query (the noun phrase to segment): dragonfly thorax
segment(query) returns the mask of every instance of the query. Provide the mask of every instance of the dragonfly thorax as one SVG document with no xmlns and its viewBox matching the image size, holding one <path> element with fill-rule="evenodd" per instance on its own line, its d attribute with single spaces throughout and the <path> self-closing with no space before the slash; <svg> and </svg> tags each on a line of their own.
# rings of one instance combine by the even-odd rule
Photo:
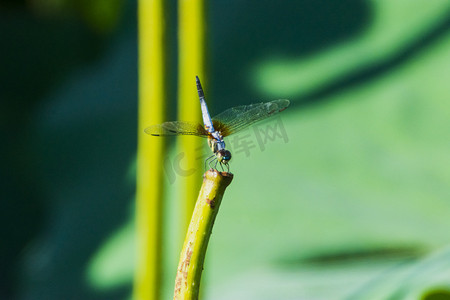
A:
<svg viewBox="0 0 450 300">
<path fill-rule="evenodd" d="M 223 139 L 223 136 L 217 131 L 216 131 L 211 133 L 211 134 L 208 138 L 208 142 L 209 146 L 214 153 L 219 163 L 222 163 L 227 164 L 230 159 L 231 159 L 231 155 L 230 151 L 226 150 L 225 147 L 225 143 Z"/>
<path fill-rule="evenodd" d="M 220 142 L 221 140 L 223 143 L 223 137 L 219 131 L 215 131 L 211 133 L 211 136 L 215 139 Z"/>
<path fill-rule="evenodd" d="M 208 142 L 209 146 L 214 153 L 218 152 L 218 151 L 226 149 L 225 148 L 225 143 L 223 139 L 223 136 L 217 131 L 213 132 L 212 132 L 210 136 L 208 138 Z"/>
</svg>

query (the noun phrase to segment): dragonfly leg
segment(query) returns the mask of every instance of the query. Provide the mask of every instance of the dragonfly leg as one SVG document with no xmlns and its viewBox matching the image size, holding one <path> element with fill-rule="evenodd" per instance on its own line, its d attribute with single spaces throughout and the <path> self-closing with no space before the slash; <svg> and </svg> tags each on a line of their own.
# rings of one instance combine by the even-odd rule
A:
<svg viewBox="0 0 450 300">
<path fill-rule="evenodd" d="M 217 170 L 217 168 L 218 160 L 215 161 L 214 169 Z"/>
<path fill-rule="evenodd" d="M 228 174 L 229 172 L 229 164 L 227 163 L 220 163 L 221 168 L 224 173 L 225 171 L 225 167 L 226 167 Z"/>
<path fill-rule="evenodd" d="M 215 168 L 211 165 L 214 163 L 215 160 L 217 165 L 217 161 L 215 155 L 210 158 L 213 158 L 209 160 L 209 165 L 210 169 L 214 169 Z"/>
<path fill-rule="evenodd" d="M 215 155 L 213 155 L 209 157 L 205 160 L 205 163 L 204 168 L 206 172 L 207 165 L 208 163 L 211 169 L 211 165 L 210 164 L 213 159 L 214 159 Z"/>
</svg>

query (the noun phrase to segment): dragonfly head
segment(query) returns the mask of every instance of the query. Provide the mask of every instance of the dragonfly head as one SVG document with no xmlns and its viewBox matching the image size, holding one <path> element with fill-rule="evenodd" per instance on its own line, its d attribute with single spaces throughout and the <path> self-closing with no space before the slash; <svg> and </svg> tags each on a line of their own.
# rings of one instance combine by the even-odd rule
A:
<svg viewBox="0 0 450 300">
<path fill-rule="evenodd" d="M 219 162 L 219 163 L 223 163 L 227 164 L 228 162 L 231 158 L 231 152 L 227 150 L 223 149 L 217 151 L 216 155 Z"/>
</svg>

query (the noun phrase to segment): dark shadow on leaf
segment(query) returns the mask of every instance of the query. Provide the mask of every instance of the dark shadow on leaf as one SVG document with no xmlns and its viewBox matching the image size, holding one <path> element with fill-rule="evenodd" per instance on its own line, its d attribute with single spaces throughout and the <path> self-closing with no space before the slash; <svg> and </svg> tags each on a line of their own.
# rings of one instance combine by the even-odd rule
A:
<svg viewBox="0 0 450 300">
<path fill-rule="evenodd" d="M 311 92 L 311 93 L 300 98 L 299 101 L 294 101 L 293 106 L 297 105 L 302 106 L 312 104 L 318 104 L 325 99 L 332 95 L 340 92 L 344 90 L 349 89 L 380 77 L 415 58 L 416 55 L 420 55 L 427 48 L 438 41 L 450 32 L 450 17 L 447 17 L 439 24 L 422 36 L 420 36 L 408 46 L 385 61 L 350 74 L 342 78 L 319 90 Z"/>
<path fill-rule="evenodd" d="M 314 255 L 298 257 L 292 255 L 282 259 L 278 263 L 279 265 L 286 268 L 296 268 L 300 266 L 326 267 L 332 265 L 356 263 L 380 262 L 385 261 L 399 260 L 406 261 L 415 260 L 421 257 L 425 253 L 422 248 L 413 246 L 394 246 L 390 247 L 382 247 L 366 249 L 344 249 L 331 252 L 318 253 L 317 255 Z"/>
<path fill-rule="evenodd" d="M 441 288 L 437 289 L 434 289 L 426 292 L 422 295 L 421 300 L 450 300 L 450 289 L 446 288 Z"/>
<path fill-rule="evenodd" d="M 218 95 L 215 99 L 217 105 L 211 110 L 218 112 L 230 107 L 262 100 L 254 98 L 246 87 L 245 76 L 247 67 L 257 62 L 264 56 L 281 54 L 291 56 L 303 56 L 340 44 L 361 34 L 368 27 L 372 20 L 372 14 L 370 6 L 367 1 L 357 0 L 336 1 L 332 0 L 314 1 L 309 0 L 276 2 L 276 1 L 263 0 L 258 2 L 248 1 L 229 1 L 219 2 L 211 6 L 209 18 L 210 24 L 210 29 L 207 40 L 211 40 L 211 53 L 213 86 L 206 91 L 207 97 L 212 93 Z"/>
</svg>

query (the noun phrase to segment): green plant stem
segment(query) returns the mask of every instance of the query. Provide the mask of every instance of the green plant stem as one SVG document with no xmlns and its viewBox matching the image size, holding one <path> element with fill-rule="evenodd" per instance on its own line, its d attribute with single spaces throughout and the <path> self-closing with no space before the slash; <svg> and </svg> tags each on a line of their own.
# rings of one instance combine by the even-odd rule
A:
<svg viewBox="0 0 450 300">
<path fill-rule="evenodd" d="M 134 299 L 157 300 L 161 299 L 162 271 L 162 264 L 163 254 L 162 250 L 163 220 L 163 208 L 164 177 L 162 163 L 166 154 L 165 143 L 163 139 L 154 139 L 144 133 L 144 128 L 150 125 L 164 122 L 167 101 L 165 85 L 167 80 L 165 58 L 167 50 L 165 41 L 166 29 L 164 0 L 138 0 L 139 40 L 139 107 L 137 167 L 136 212 L 136 237 L 137 241 L 136 264 L 133 295 Z"/>
<path fill-rule="evenodd" d="M 231 182 L 233 178 L 233 174 L 210 169 L 205 173 L 202 186 L 194 210 L 185 240 L 181 253 L 175 283 L 174 300 L 196 300 L 198 299 L 201 276 L 208 243 L 212 230 L 213 225 L 221 203 L 222 198 L 226 188 Z"/>
</svg>

